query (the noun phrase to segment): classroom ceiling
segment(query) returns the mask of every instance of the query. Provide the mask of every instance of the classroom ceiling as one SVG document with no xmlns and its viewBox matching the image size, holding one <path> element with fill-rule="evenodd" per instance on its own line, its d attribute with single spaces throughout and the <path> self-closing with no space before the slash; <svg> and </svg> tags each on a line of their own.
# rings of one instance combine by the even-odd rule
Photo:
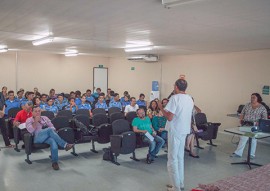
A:
<svg viewBox="0 0 270 191">
<path fill-rule="evenodd" d="M 200 0 L 167 9 L 162 5 L 161 0 L 40 0 L 0 0 L 0 46 L 6 46 L 12 51 L 18 50 L 25 51 L 39 51 L 63 54 L 68 49 L 74 49 L 78 50 L 80 54 L 112 57 L 117 56 L 126 56 L 124 47 L 140 46 L 152 44 L 155 49 L 148 51 L 134 52 L 131 54 L 143 54 L 148 53 L 162 55 L 172 55 L 197 54 L 240 51 L 244 51 L 270 48 L 270 0 Z M 45 45 L 33 46 L 31 41 L 44 37 L 50 35 L 54 37 L 54 42 Z"/>
</svg>

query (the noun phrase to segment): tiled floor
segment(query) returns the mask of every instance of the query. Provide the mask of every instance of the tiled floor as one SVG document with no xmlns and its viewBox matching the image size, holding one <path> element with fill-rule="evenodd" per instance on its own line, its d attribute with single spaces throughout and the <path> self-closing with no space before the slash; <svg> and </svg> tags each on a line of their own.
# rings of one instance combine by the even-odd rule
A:
<svg viewBox="0 0 270 191">
<path fill-rule="evenodd" d="M 129 155 L 120 155 L 119 159 L 120 167 L 102 160 L 102 150 L 106 145 L 97 145 L 98 154 L 89 152 L 90 144 L 85 144 L 77 145 L 76 149 L 79 156 L 75 157 L 67 152 L 63 151 L 59 151 L 60 161 L 59 165 L 61 169 L 57 171 L 52 170 L 49 157 L 49 150 L 40 151 L 31 155 L 33 162 L 32 166 L 24 162 L 25 156 L 24 150 L 18 153 L 11 149 L 2 149 L 0 152 L 0 191 L 46 191 L 50 190 L 55 191 L 85 191 L 83 190 L 104 191 L 110 190 L 115 191 L 161 191 L 166 190 L 165 186 L 168 182 L 168 176 L 166 166 L 167 157 L 164 151 L 160 152 L 159 157 L 153 164 L 149 165 L 145 163 L 145 159 L 147 148 L 136 149 L 137 157 L 142 161 L 136 162 L 129 159 Z M 208 183 L 249 170 L 248 166 L 242 165 L 236 165 L 232 166 L 229 162 L 245 160 L 243 159 L 233 159 L 229 157 L 236 147 L 232 142 L 237 142 L 238 138 L 236 137 L 232 140 L 233 135 L 224 133 L 219 133 L 218 138 L 215 142 L 219 147 L 209 147 L 205 142 L 201 141 L 204 150 L 198 150 L 198 154 L 200 155 L 200 159 L 196 159 L 189 157 L 186 153 L 185 160 L 185 190 L 190 190 L 198 185 L 198 183 Z M 270 163 L 270 153 L 269 144 L 262 143 L 258 143 L 255 162 L 262 164 L 266 164 Z M 0 145 L 3 145 L 2 136 L 0 139 Z"/>
</svg>

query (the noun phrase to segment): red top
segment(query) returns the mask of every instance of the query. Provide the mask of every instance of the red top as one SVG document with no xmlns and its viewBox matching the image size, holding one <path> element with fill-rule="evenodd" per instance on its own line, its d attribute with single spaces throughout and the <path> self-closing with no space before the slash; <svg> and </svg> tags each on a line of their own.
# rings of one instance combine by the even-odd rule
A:
<svg viewBox="0 0 270 191">
<path fill-rule="evenodd" d="M 21 123 L 25 123 L 27 119 L 27 118 L 32 117 L 32 113 L 31 110 L 28 114 L 25 110 L 22 110 L 18 112 L 14 120 L 15 121 L 17 121 Z"/>
</svg>

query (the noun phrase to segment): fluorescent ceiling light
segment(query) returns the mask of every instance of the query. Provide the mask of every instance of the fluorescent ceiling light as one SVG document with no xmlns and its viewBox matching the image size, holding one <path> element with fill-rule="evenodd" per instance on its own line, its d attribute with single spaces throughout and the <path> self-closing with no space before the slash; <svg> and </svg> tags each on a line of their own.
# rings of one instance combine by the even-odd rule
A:
<svg viewBox="0 0 270 191">
<path fill-rule="evenodd" d="M 200 1 L 198 0 L 162 0 L 162 4 L 166 7 L 164 8 L 169 8 L 180 5 L 190 3 L 197 1 Z"/>
<path fill-rule="evenodd" d="M 8 48 L 1 48 L 0 51 L 0 53 L 7 52 L 8 50 Z"/>
<path fill-rule="evenodd" d="M 130 52 L 139 51 L 152 50 L 153 48 L 153 46 L 145 46 L 147 47 L 142 47 L 128 48 L 125 49 L 125 52 Z"/>
<path fill-rule="evenodd" d="M 54 38 L 55 37 L 49 37 L 51 36 L 47 37 L 33 41 L 32 42 L 33 45 L 36 46 L 48 43 L 53 42 Z"/>
<path fill-rule="evenodd" d="M 69 57 L 70 56 L 78 56 L 78 52 L 67 52 L 66 51 L 65 56 Z"/>
</svg>

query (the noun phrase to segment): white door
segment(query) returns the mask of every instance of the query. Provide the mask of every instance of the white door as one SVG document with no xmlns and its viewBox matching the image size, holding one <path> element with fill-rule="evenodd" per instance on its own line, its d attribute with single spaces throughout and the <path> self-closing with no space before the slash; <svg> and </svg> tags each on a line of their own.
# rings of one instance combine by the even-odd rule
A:
<svg viewBox="0 0 270 191">
<path fill-rule="evenodd" d="M 93 92 L 97 91 L 96 90 L 96 88 L 101 88 L 101 92 L 104 92 L 106 94 L 108 87 L 108 68 L 104 68 L 94 67 L 93 70 Z"/>
</svg>

